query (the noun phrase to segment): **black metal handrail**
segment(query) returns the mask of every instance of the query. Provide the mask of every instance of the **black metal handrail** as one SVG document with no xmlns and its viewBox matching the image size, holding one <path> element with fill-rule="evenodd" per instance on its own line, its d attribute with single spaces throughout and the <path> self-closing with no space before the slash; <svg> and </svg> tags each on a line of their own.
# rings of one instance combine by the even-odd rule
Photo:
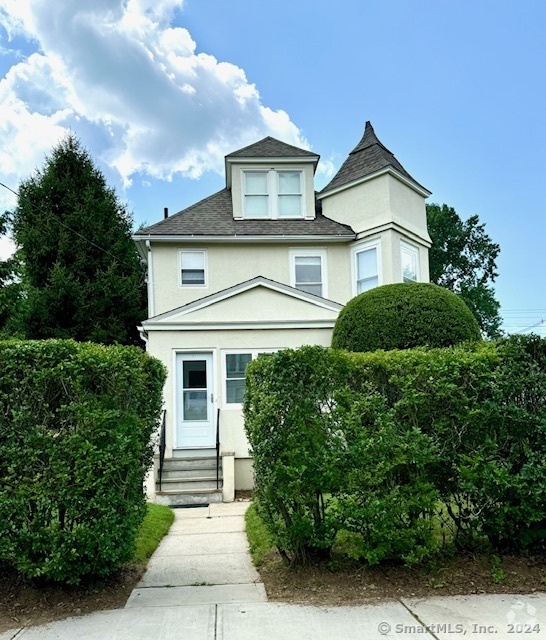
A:
<svg viewBox="0 0 546 640">
<path fill-rule="evenodd" d="M 219 489 L 219 475 L 220 453 L 220 408 L 218 408 L 217 412 L 216 435 L 216 488 Z"/>
<path fill-rule="evenodd" d="M 165 456 L 166 446 L 166 410 L 162 410 L 162 419 L 160 435 L 159 448 L 159 466 L 158 475 L 159 487 L 159 491 L 161 491 L 162 485 L 162 476 Z"/>
</svg>

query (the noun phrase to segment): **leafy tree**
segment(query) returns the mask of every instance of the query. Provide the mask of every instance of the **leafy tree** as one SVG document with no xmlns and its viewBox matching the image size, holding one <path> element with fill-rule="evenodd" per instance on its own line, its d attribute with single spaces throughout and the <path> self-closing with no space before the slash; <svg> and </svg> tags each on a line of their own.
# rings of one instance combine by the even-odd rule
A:
<svg viewBox="0 0 546 640">
<path fill-rule="evenodd" d="M 87 152 L 73 135 L 68 135 L 47 157 L 44 166 L 20 185 L 18 203 L 12 214 L 13 235 L 21 256 L 26 301 L 23 319 L 24 332 L 27 338 L 73 338 L 80 341 L 88 340 L 103 343 L 139 344 L 137 325 L 145 316 L 144 270 L 131 238 L 131 217 Z"/>
<path fill-rule="evenodd" d="M 498 275 L 496 261 L 500 251 L 500 246 L 493 242 L 485 230 L 485 225 L 480 223 L 477 214 L 465 221 L 461 220 L 455 210 L 447 205 L 427 204 L 426 208 L 428 229 L 432 240 L 432 246 L 429 251 L 430 281 L 449 289 L 460 296 L 472 311 L 483 333 L 489 337 L 497 337 L 500 333 L 501 319 L 499 313 L 499 303 L 495 297 L 493 283 Z"/>
</svg>

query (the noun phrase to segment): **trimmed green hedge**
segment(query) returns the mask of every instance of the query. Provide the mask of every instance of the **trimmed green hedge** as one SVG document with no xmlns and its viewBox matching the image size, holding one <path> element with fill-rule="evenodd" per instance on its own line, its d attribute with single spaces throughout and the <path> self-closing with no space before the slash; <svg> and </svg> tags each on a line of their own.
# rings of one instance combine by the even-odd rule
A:
<svg viewBox="0 0 546 640">
<path fill-rule="evenodd" d="M 280 551 L 290 563 L 303 563 L 313 557 L 328 555 L 339 529 L 359 535 L 363 557 L 372 563 L 395 558 L 411 564 L 435 552 L 443 542 L 437 527 L 443 528 L 444 539 L 463 547 L 485 536 L 496 549 L 544 547 L 546 539 L 546 341 L 534 336 L 518 336 L 495 343 L 479 343 L 465 347 L 362 353 L 351 353 L 311 346 L 260 357 L 248 366 L 244 409 L 246 429 L 254 458 L 255 490 L 260 512 Z"/>
<path fill-rule="evenodd" d="M 401 283 L 376 287 L 350 300 L 339 315 L 333 332 L 332 347 L 355 352 L 366 352 L 378 350 L 406 349 L 420 346 L 439 347 L 448 347 L 467 341 L 475 341 L 481 339 L 478 323 L 462 299 L 446 289 L 430 283 Z"/>
<path fill-rule="evenodd" d="M 134 347 L 106 346 L 65 340 L 0 342 L 0 511 L 0 558 L 12 562 L 25 576 L 77 583 L 85 576 L 108 575 L 132 557 L 135 537 L 146 510 L 142 483 L 152 460 L 151 438 L 160 418 L 165 371 L 161 363 Z"/>
</svg>

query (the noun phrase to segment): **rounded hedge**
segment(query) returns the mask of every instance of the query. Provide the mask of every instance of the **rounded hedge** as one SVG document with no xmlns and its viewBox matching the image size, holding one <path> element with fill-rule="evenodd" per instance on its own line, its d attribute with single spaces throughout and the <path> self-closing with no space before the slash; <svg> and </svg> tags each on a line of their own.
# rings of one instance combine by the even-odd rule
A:
<svg viewBox="0 0 546 640">
<path fill-rule="evenodd" d="M 377 287 L 361 294 L 351 300 L 340 313 L 333 332 L 332 347 L 355 352 L 414 348 L 418 346 L 447 347 L 467 341 L 473 341 L 481 339 L 478 323 L 469 308 L 457 295 L 446 289 L 430 283 L 400 283 Z"/>
</svg>

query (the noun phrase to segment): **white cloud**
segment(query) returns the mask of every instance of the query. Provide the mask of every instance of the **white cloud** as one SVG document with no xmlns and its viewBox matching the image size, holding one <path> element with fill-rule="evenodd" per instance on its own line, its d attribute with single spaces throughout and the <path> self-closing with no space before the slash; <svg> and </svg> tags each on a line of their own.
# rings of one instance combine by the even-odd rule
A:
<svg viewBox="0 0 546 640">
<path fill-rule="evenodd" d="M 0 236 L 0 260 L 4 260 L 10 257 L 14 253 L 15 249 L 15 245 L 9 237 L 5 236 Z"/>
<path fill-rule="evenodd" d="M 336 166 L 333 160 L 329 158 L 321 158 L 317 167 L 317 174 L 326 180 L 330 180 L 336 172 Z"/>
<path fill-rule="evenodd" d="M 183 8 L 183 0 L 98 0 L 85 4 L 78 0 L 0 0 L 0 20 L 9 34 L 23 34 L 29 42 L 37 43 L 38 51 L 13 67 L 0 83 L 0 131 L 3 137 L 3 147 L 0 151 L 0 175 L 19 180 L 40 164 L 43 156 L 71 125 L 86 123 L 103 131 L 107 145 L 102 150 L 103 161 L 118 171 L 127 186 L 135 173 L 169 181 L 177 173 L 196 178 L 207 170 L 223 171 L 223 155 L 269 134 L 307 149 L 308 144 L 286 112 L 263 106 L 256 86 L 248 81 L 243 69 L 204 53 L 196 53 L 196 44 L 187 30 L 172 23 L 173 13 Z"/>
</svg>

